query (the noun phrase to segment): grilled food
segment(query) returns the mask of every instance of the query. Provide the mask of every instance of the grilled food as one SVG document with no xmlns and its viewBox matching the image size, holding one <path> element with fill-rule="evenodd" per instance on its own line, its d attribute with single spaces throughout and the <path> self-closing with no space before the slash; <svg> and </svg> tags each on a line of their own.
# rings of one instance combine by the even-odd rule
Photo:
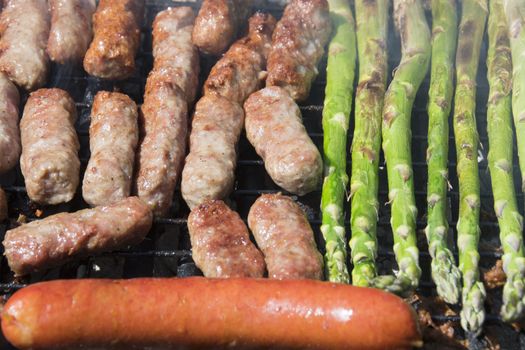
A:
<svg viewBox="0 0 525 350">
<path fill-rule="evenodd" d="M 82 61 L 92 39 L 92 16 L 96 7 L 95 0 L 49 0 L 49 5 L 51 12 L 51 28 L 47 45 L 47 51 L 51 60 L 63 64 L 70 62 L 80 62 Z"/>
<path fill-rule="evenodd" d="M 201 204 L 192 211 L 188 218 L 188 228 L 191 240 L 193 260 L 206 277 L 263 277 L 265 266 L 263 255 L 250 240 L 248 230 L 245 224 L 237 213 L 229 208 L 222 200 L 210 200 Z"/>
<path fill-rule="evenodd" d="M 2 188 L 0 188 L 0 221 L 6 220 L 8 217 L 8 205 L 7 198 L 6 194 Z"/>
<path fill-rule="evenodd" d="M 120 93 L 101 91 L 95 97 L 91 113 L 90 136 L 90 147 L 91 155 L 85 172 L 82 190 L 84 200 L 92 206 L 105 205 L 117 202 L 129 196 L 134 167 L 135 153 L 138 141 L 138 113 L 136 104 L 126 95 Z"/>
<path fill-rule="evenodd" d="M 21 149 L 20 132 L 18 123 L 19 119 L 18 113 L 19 99 L 19 92 L 15 85 L 8 79 L 4 73 L 0 73 L 0 160 L 0 173 L 3 173 L 15 167 L 19 160 Z"/>
<path fill-rule="evenodd" d="M 236 37 L 238 31 L 250 13 L 251 7 L 253 0 L 204 0 L 198 15 L 193 32 L 193 42 L 198 46 L 200 50 L 208 54 L 217 55 L 221 54 L 226 50 Z"/>
<path fill-rule="evenodd" d="M 50 28 L 50 17 L 46 0 L 6 0 L 0 18 L 0 71 L 4 72 L 11 80 L 20 87 L 31 91 L 43 86 L 47 78 L 49 62 L 49 57 L 45 51 Z"/>
<path fill-rule="evenodd" d="M 269 277 L 276 279 L 323 279 L 323 258 L 317 249 L 312 230 L 304 212 L 291 198 L 280 194 L 263 195 L 257 199 L 251 208 L 248 217 L 248 223 L 258 245 L 265 257 Z"/>
<path fill-rule="evenodd" d="M 124 247 L 141 242 L 149 231 L 152 223 L 152 214 L 148 206 L 136 197 L 130 197 L 109 206 L 103 206 L 91 209 L 86 209 L 73 213 L 61 213 L 23 225 L 17 228 L 7 231 L 3 242 L 5 253 L 9 266 L 16 276 L 20 276 L 60 265 L 71 260 Z"/>
<path fill-rule="evenodd" d="M 84 69 L 90 74 L 100 78 L 117 80 L 124 79 L 132 75 L 135 70 L 135 58 L 140 42 L 140 26 L 142 21 L 144 5 L 144 0 L 101 0 L 93 17 L 93 27 L 94 37 L 84 59 Z"/>
<path fill-rule="evenodd" d="M 73 100 L 65 90 L 55 89 L 41 89 L 31 94 L 25 106 L 20 124 L 22 148 L 20 163 L 22 173 L 24 177 L 27 194 L 31 200 L 40 204 L 57 204 L 70 201 L 73 197 L 79 182 L 79 172 L 80 162 L 78 157 L 79 143 L 74 125 L 77 117 L 75 105 Z"/>
</svg>

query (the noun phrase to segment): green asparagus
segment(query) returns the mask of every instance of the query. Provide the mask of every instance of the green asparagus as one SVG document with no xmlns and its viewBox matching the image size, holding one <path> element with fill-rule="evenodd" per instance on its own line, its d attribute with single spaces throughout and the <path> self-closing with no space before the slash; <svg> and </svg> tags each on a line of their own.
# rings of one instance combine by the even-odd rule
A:
<svg viewBox="0 0 525 350">
<path fill-rule="evenodd" d="M 483 305 L 485 297 L 485 289 L 479 278 L 478 264 L 479 260 L 478 245 L 480 233 L 479 226 L 480 204 L 480 190 L 478 168 L 478 137 L 475 114 L 476 100 L 476 77 L 478 68 L 480 51 L 488 10 L 487 5 L 487 0 L 462 0 L 462 16 L 459 28 L 459 35 L 456 59 L 456 84 L 454 118 L 454 129 L 457 158 L 457 171 L 460 195 L 459 216 L 457 224 L 459 257 L 459 266 L 463 278 L 461 324 L 465 330 L 476 335 L 480 332 L 485 316 Z"/>
<path fill-rule="evenodd" d="M 503 5 L 503 0 L 491 0 L 488 25 L 489 43 L 487 63 L 488 69 L 488 79 L 490 87 L 487 114 L 489 145 L 488 159 L 494 197 L 494 207 L 500 227 L 500 236 L 504 253 L 502 260 L 507 279 L 503 291 L 503 305 L 501 311 L 502 318 L 506 321 L 514 321 L 522 316 L 525 285 L 525 266 L 524 249 L 522 240 L 523 224 L 523 219 L 518 210 L 512 171 L 513 145 L 513 136 L 511 110 L 512 66 L 510 46 L 508 33 Z"/>
<path fill-rule="evenodd" d="M 378 205 L 378 170 L 381 141 L 381 125 L 383 102 L 386 87 L 387 67 L 388 69 L 387 53 L 388 0 L 356 0 L 355 4 L 357 23 L 357 38 L 359 61 L 359 83 L 357 88 L 355 106 L 355 125 L 352 148 L 351 199 L 351 227 L 352 237 L 350 244 L 353 265 L 352 276 L 352 284 L 359 286 L 368 286 L 370 281 L 376 276 L 375 260 L 377 252 L 377 240 L 376 236 Z"/>
<path fill-rule="evenodd" d="M 347 135 L 352 101 L 356 54 L 355 24 L 348 0 L 329 0 L 330 15 L 334 29 L 334 35 L 329 46 L 328 55 L 326 94 L 323 113 L 325 176 L 322 192 L 321 208 L 322 212 L 322 223 L 321 230 L 326 242 L 325 264 L 327 272 L 327 278 L 333 282 L 349 283 L 349 276 L 346 264 L 346 237 L 343 222 L 343 209 L 348 178 L 346 171 L 346 157 Z"/>
<path fill-rule="evenodd" d="M 391 205 L 391 224 L 394 237 L 394 251 L 399 269 L 395 279 L 391 276 L 381 276 L 376 278 L 372 285 L 383 288 L 396 293 L 403 293 L 417 287 L 421 273 L 416 238 L 416 223 L 417 209 L 415 205 L 411 150 L 411 113 L 416 94 L 428 70 L 431 50 L 430 43 L 430 33 L 422 5 L 421 0 L 394 0 L 394 16 L 396 27 L 401 37 L 402 51 L 402 58 L 385 96 L 382 127 L 383 145 L 387 167 L 389 194 L 389 201 Z"/>
<path fill-rule="evenodd" d="M 433 31 L 432 46 L 431 81 L 430 85 L 428 110 L 429 120 L 427 158 L 428 168 L 428 223 L 425 231 L 428 242 L 430 255 L 432 259 L 431 266 L 432 277 L 436 285 L 438 293 L 446 302 L 456 304 L 459 299 L 461 279 L 460 270 L 456 267 L 454 258 L 447 244 L 447 233 L 449 229 L 446 214 L 446 201 L 448 182 L 448 149 L 449 131 L 448 118 L 450 113 L 453 94 L 454 59 L 456 50 L 457 36 L 456 0 L 432 0 Z"/>
</svg>

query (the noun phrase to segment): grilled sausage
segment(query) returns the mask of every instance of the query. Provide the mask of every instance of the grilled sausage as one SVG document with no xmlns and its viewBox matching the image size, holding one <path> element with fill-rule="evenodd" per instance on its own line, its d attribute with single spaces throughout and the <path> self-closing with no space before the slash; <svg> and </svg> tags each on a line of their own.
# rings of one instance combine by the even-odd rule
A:
<svg viewBox="0 0 525 350">
<path fill-rule="evenodd" d="M 49 33 L 50 19 L 47 2 L 46 0 L 29 0 L 25 1 L 13 0 L 7 0 L 0 18 L 0 71 L 4 72 L 15 84 L 27 90 L 34 90 L 44 85 L 48 74 L 49 58 L 45 50 Z"/>
<path fill-rule="evenodd" d="M 245 224 L 237 213 L 229 208 L 222 200 L 211 200 L 201 204 L 192 211 L 188 218 L 188 226 L 192 247 L 192 258 L 206 277 L 221 277 L 225 278 L 236 277 L 263 277 L 265 270 L 264 258 L 261 253 L 250 240 L 248 230 Z"/>
<path fill-rule="evenodd" d="M 19 118 L 18 114 L 19 96 L 18 90 L 14 84 L 2 73 L 0 73 L 0 173 L 3 173 L 13 168 L 18 163 L 21 151 L 20 134 L 18 122 Z"/>
<path fill-rule="evenodd" d="M 260 196 L 249 210 L 248 223 L 258 245 L 264 254 L 270 278 L 281 279 L 298 279 L 302 278 L 317 279 L 322 279 L 323 273 L 323 258 L 317 249 L 312 230 L 304 212 L 291 198 L 280 194 L 269 194 Z"/>
<path fill-rule="evenodd" d="M 73 197 L 79 182 L 79 172 L 80 162 L 78 157 L 79 143 L 74 125 L 76 120 L 76 108 L 73 100 L 66 91 L 54 88 L 52 89 L 41 89 L 31 94 L 25 106 L 20 124 L 22 148 L 20 163 L 22 173 L 24 177 L 27 194 L 32 201 L 42 204 L 56 204 L 70 201 Z"/>
<path fill-rule="evenodd" d="M 64 64 L 70 62 L 81 62 L 87 50 L 92 38 L 92 16 L 96 7 L 95 0 L 49 0 L 49 5 L 51 12 L 51 28 L 47 46 L 47 51 L 52 61 Z"/>
<path fill-rule="evenodd" d="M 0 221 L 6 220 L 8 217 L 8 205 L 7 198 L 6 194 L 2 188 L 0 188 Z"/>
<path fill-rule="evenodd" d="M 57 266 L 74 259 L 120 248 L 141 242 L 149 231 L 152 223 L 152 215 L 147 205 L 136 197 L 129 197 L 121 201 L 108 206 L 81 210 L 74 213 L 61 213 L 23 225 L 17 228 L 7 231 L 3 243 L 8 264 L 15 275 L 19 276 Z"/>
<path fill-rule="evenodd" d="M 181 279 L 85 280 L 62 280 L 34 284 L 17 292 L 9 299 L 2 312 L 2 330 L 8 341 L 20 349 L 39 348 L 75 348 L 81 346 L 106 348 L 143 348 L 153 346 L 164 348 L 190 347 L 235 348 L 334 349 L 370 349 L 409 349 L 422 344 L 415 313 L 400 297 L 380 290 L 318 281 L 282 281 L 259 279 L 210 279 L 195 277 Z"/>
<path fill-rule="evenodd" d="M 92 206 L 105 205 L 117 202 L 130 195 L 131 183 L 133 174 L 135 153 L 138 141 L 138 113 L 136 104 L 126 95 L 120 93 L 101 91 L 95 97 L 91 113 L 90 136 L 90 147 L 91 155 L 84 175 L 82 192 L 84 200 Z"/>
<path fill-rule="evenodd" d="M 240 27 L 247 18 L 250 12 L 253 0 L 204 0 L 200 10 L 198 14 L 193 32 L 193 41 L 199 48 L 202 52 L 213 55 L 218 55 L 224 52 L 234 40 Z"/>
<path fill-rule="evenodd" d="M 93 27 L 94 37 L 84 59 L 84 69 L 91 75 L 101 78 L 118 80 L 127 78 L 133 74 L 135 70 L 135 56 L 139 47 L 140 41 L 140 25 L 142 21 L 144 6 L 144 0 L 101 0 L 93 17 Z"/>
<path fill-rule="evenodd" d="M 236 162 L 236 151 L 235 146 L 239 139 L 243 124 L 244 113 L 240 105 L 218 95 L 206 95 L 200 99 L 196 106 L 193 118 L 190 139 L 190 152 L 186 159 L 186 163 L 183 170 L 181 188 L 182 195 L 191 210 L 204 201 L 210 199 L 221 199 L 226 197 L 231 191 L 233 187 Z"/>
<path fill-rule="evenodd" d="M 295 194 L 302 195 L 315 190 L 320 181 L 322 174 L 322 161 L 319 151 L 308 135 L 303 125 L 299 108 L 286 91 L 279 87 L 269 87 L 252 94 L 247 100 L 244 106 L 246 115 L 245 124 L 247 138 L 264 161 L 266 170 L 275 183 L 287 191 Z"/>
<path fill-rule="evenodd" d="M 331 32 L 331 27 L 327 0 L 291 0 L 285 9 L 283 16 L 278 23 L 273 36 L 272 48 L 268 60 L 268 73 L 267 86 L 280 86 L 289 92 L 293 99 L 297 101 L 305 101 L 309 94 L 311 85 L 318 73 L 317 66 L 324 53 L 324 47 L 327 43 Z"/>
</svg>

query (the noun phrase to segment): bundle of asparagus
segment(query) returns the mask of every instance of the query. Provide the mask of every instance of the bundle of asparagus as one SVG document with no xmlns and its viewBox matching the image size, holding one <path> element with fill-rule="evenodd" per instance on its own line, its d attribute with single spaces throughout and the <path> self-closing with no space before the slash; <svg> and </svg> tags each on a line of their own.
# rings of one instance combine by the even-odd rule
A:
<svg viewBox="0 0 525 350">
<path fill-rule="evenodd" d="M 347 136 L 352 101 L 355 70 L 356 48 L 355 25 L 351 10 L 347 0 L 329 0 L 330 14 L 334 29 L 334 35 L 328 48 L 327 79 L 323 116 L 325 177 L 323 185 L 321 202 L 322 216 L 322 222 L 321 231 L 326 242 L 325 264 L 327 271 L 327 278 L 333 282 L 349 283 L 349 276 L 346 264 L 346 239 L 343 221 L 343 208 L 348 178 L 346 171 L 346 158 Z"/>
<path fill-rule="evenodd" d="M 465 330 L 479 335 L 485 316 L 483 305 L 486 293 L 483 285 L 479 278 L 478 264 L 479 260 L 478 246 L 479 238 L 480 192 L 478 168 L 478 148 L 479 140 L 476 125 L 475 113 L 476 101 L 476 78 L 478 67 L 480 50 L 488 11 L 487 0 L 462 0 L 462 16 L 459 29 L 459 35 L 456 59 L 456 84 L 454 118 L 454 129 L 457 158 L 457 172 L 459 183 L 460 200 L 459 207 L 459 218 L 457 223 L 459 258 L 459 265 L 463 279 L 461 325 Z"/>
<path fill-rule="evenodd" d="M 378 167 L 381 142 L 381 125 L 383 102 L 386 85 L 388 63 L 387 56 L 388 0 L 356 0 L 355 5 L 357 24 L 357 36 L 359 67 L 359 83 L 357 88 L 355 104 L 355 125 L 352 148 L 351 193 L 351 227 L 352 237 L 350 244 L 353 265 L 352 278 L 352 284 L 359 286 L 368 286 L 370 281 L 376 276 L 375 258 L 377 253 L 377 241 L 376 237 L 378 204 Z"/>
</svg>

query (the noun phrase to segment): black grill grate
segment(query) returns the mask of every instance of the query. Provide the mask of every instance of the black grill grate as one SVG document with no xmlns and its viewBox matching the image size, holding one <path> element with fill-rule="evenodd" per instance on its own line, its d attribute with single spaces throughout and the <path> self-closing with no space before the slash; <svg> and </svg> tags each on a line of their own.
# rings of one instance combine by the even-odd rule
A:
<svg viewBox="0 0 525 350">
<path fill-rule="evenodd" d="M 191 260 L 191 252 L 186 224 L 189 211 L 177 190 L 169 218 L 156 220 L 153 229 L 145 241 L 136 247 L 87 259 L 18 280 L 14 279 L 4 258 L 0 261 L 0 290 L 6 299 L 12 292 L 34 282 L 60 278 L 86 278 L 91 277 L 124 278 L 155 276 L 159 277 L 174 276 L 182 277 L 201 274 Z M 142 103 L 145 79 L 152 66 L 151 47 L 151 24 L 156 13 L 169 6 L 188 5 L 197 10 L 201 1 L 180 1 L 146 0 L 146 18 L 141 49 L 137 59 L 137 71 L 133 77 L 123 82 L 109 82 L 90 77 L 80 68 L 53 65 L 48 86 L 62 88 L 68 91 L 77 103 L 78 115 L 77 128 L 81 145 L 82 174 L 89 158 L 88 134 L 90 110 L 94 95 L 100 90 L 116 90 L 126 93 L 138 103 Z M 426 137 L 428 120 L 426 109 L 429 80 L 427 76 L 417 96 L 412 119 L 413 144 L 412 148 L 415 179 L 416 201 L 419 212 L 417 224 L 423 274 L 418 294 L 429 297 L 435 296 L 435 287 L 431 280 L 429 270 L 430 260 L 423 231 L 426 224 L 426 168 L 425 156 L 427 141 Z M 492 198 L 486 158 L 488 146 L 486 128 L 486 104 L 488 92 L 485 62 L 487 49 L 483 46 L 478 83 L 477 115 L 480 138 L 483 148 L 480 154 L 480 169 L 482 200 L 481 240 L 480 249 L 482 268 L 490 268 L 500 256 L 498 227 L 492 207 Z M 264 165 L 243 134 L 239 146 L 239 156 L 235 189 L 230 198 L 230 205 L 246 219 L 250 206 L 260 194 L 280 191 L 264 170 Z M 42 212 L 41 218 L 62 211 L 74 211 L 87 207 L 81 198 L 80 187 L 75 198 L 69 203 L 51 207 L 38 207 L 29 202 L 25 191 L 23 178 L 19 167 L 0 177 L 0 183 L 9 195 L 9 223 L 0 225 L 0 237 L 4 235 L 6 230 L 15 225 L 20 213 L 30 220 L 35 219 L 38 211 Z M 501 290 L 491 290 L 488 297 L 486 331 L 496 338 L 502 349 L 525 348 L 525 336 L 502 322 L 498 315 L 501 296 Z M 395 268 L 387 202 L 386 168 L 380 167 L 380 205 L 378 231 L 379 249 L 378 265 L 381 272 L 386 273 Z M 320 75 L 313 86 L 310 99 L 301 106 L 305 125 L 315 143 L 321 148 L 322 140 L 321 114 L 324 95 L 326 61 L 322 61 Z M 456 253 L 454 226 L 457 220 L 458 204 L 458 188 L 455 167 L 455 151 L 451 127 L 450 141 L 449 168 L 452 189 L 449 193 L 450 240 Z M 324 246 L 320 232 L 320 187 L 319 190 L 298 199 L 307 213 L 315 232 L 318 245 L 322 251 Z M 389 60 L 391 70 L 396 66 L 400 58 L 399 41 L 390 25 Z M 458 316 L 448 316 L 441 312 L 433 312 L 432 319 L 436 322 L 454 321 L 456 338 L 461 340 L 463 335 L 458 326 Z M 203 56 L 201 63 L 202 68 L 201 81 L 204 80 L 215 60 Z M 259 8 L 280 17 L 282 8 L 261 1 Z M 482 348 L 488 345 L 487 340 L 472 344 L 473 347 Z M 518 204 L 523 208 L 524 198 L 518 188 Z M 520 179 L 515 157 L 515 180 Z M 348 209 L 345 224 L 349 233 Z M 22 99 L 22 107 L 26 99 L 26 94 Z"/>
</svg>

